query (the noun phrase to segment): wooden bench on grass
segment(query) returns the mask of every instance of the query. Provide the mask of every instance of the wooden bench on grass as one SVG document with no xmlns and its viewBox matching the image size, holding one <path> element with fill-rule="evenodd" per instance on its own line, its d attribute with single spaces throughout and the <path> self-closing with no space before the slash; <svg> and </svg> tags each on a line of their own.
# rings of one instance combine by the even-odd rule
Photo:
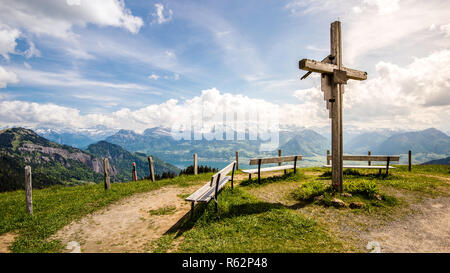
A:
<svg viewBox="0 0 450 273">
<path fill-rule="evenodd" d="M 380 175 L 382 168 L 386 170 L 385 176 L 389 175 L 389 169 L 395 169 L 395 167 L 388 165 L 393 161 L 399 161 L 400 157 L 400 156 L 377 155 L 343 155 L 343 160 L 346 161 L 367 161 L 369 165 L 344 165 L 343 168 L 353 168 L 374 169 L 378 169 Z M 373 161 L 381 161 L 386 162 L 386 165 L 378 166 L 371 165 L 372 160 Z M 324 167 L 330 168 L 333 166 L 329 163 L 332 159 L 332 155 L 327 155 L 327 165 L 324 165 Z"/>
<path fill-rule="evenodd" d="M 295 174 L 297 166 L 297 162 L 298 160 L 302 160 L 302 156 L 300 155 L 294 155 L 292 156 L 282 156 L 262 158 L 250 159 L 249 165 L 258 165 L 258 169 L 254 169 L 242 170 L 242 172 L 250 174 L 249 175 L 249 179 L 250 181 L 252 173 L 257 173 L 258 175 L 258 183 L 260 183 L 260 173 L 262 172 L 266 172 L 282 170 L 293 169 Z M 261 168 L 261 165 L 266 164 L 271 164 L 274 163 L 280 163 L 279 166 Z M 292 162 L 293 160 L 294 164 L 292 165 L 281 165 L 282 162 Z"/>
<path fill-rule="evenodd" d="M 225 185 L 229 181 L 231 181 L 231 187 L 233 190 L 233 183 L 236 161 L 234 161 L 212 176 L 210 181 L 209 181 L 203 186 L 196 191 L 184 200 L 191 202 L 191 217 L 195 216 L 194 215 L 194 210 L 195 202 L 200 202 L 205 203 L 209 202 L 213 197 L 215 201 L 215 209 L 217 212 L 218 206 L 217 208 L 218 197 L 217 197 L 221 190 Z M 231 176 L 226 176 L 230 173 L 231 171 Z"/>
</svg>

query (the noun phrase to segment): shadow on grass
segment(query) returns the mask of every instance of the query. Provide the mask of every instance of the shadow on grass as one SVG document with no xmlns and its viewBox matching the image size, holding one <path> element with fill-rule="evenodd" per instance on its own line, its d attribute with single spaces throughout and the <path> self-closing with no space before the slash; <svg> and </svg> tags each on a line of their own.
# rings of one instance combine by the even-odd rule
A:
<svg viewBox="0 0 450 273">
<path fill-rule="evenodd" d="M 292 171 L 288 171 L 286 174 L 274 176 L 263 178 L 260 179 L 260 183 L 258 183 L 257 174 L 255 174 L 256 178 L 250 179 L 245 180 L 240 183 L 240 186 L 246 187 L 247 186 L 260 186 L 264 185 L 278 182 L 282 181 L 283 182 L 296 181 L 303 180 L 305 179 L 305 175 L 297 170 L 296 174 Z"/>
</svg>

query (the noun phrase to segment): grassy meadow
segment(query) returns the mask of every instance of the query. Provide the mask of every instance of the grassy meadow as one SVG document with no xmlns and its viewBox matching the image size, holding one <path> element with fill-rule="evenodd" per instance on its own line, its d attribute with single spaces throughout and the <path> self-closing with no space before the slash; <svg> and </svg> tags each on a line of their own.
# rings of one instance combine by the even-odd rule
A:
<svg viewBox="0 0 450 273">
<path fill-rule="evenodd" d="M 427 166 L 413 166 L 412 172 L 408 172 L 407 166 L 397 166 L 388 177 L 380 176 L 376 170 L 344 170 L 344 195 L 332 192 L 330 172 L 327 168 L 314 167 L 298 169 L 296 175 L 290 170 L 286 175 L 281 172 L 265 173 L 259 185 L 255 178 L 249 181 L 246 175 L 237 170 L 234 191 L 228 185 L 219 196 L 219 209 L 217 214 L 214 210 L 214 202 L 196 207 L 194 218 L 186 221 L 177 231 L 164 235 L 156 240 L 149 242 L 143 252 L 364 252 L 363 243 L 359 238 L 365 232 L 376 226 L 385 225 L 397 218 L 412 212 L 411 205 L 424 199 L 450 195 L 449 187 L 450 171 L 449 166 Z M 0 235 L 7 233 L 18 234 L 10 248 L 11 252 L 60 252 L 64 246 L 58 241 L 49 239 L 53 234 L 66 225 L 114 202 L 137 193 L 152 191 L 168 185 L 183 187 L 202 184 L 210 179 L 211 174 L 202 174 L 197 176 L 184 176 L 152 182 L 146 180 L 126 183 L 113 183 L 110 191 L 105 192 L 102 184 L 94 184 L 70 187 L 58 186 L 33 191 L 34 216 L 28 216 L 25 211 L 25 196 L 24 191 L 0 193 Z M 163 217 L 174 212 L 172 206 L 162 209 L 148 212 Z M 338 198 L 348 205 L 341 208 L 335 206 L 334 198 Z M 353 203 L 359 205 L 354 208 L 347 206 Z M 346 231 L 342 232 L 343 222 Z"/>
</svg>

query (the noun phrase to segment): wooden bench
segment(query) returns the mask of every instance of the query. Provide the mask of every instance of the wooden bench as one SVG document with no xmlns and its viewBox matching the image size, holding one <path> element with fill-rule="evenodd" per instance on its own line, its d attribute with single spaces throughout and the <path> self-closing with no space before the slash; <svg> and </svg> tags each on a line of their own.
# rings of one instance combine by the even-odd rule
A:
<svg viewBox="0 0 450 273">
<path fill-rule="evenodd" d="M 194 210 L 195 202 L 201 202 L 205 203 L 209 202 L 213 197 L 215 201 L 215 206 L 216 212 L 218 208 L 217 205 L 218 199 L 217 197 L 219 193 L 228 181 L 231 181 L 231 187 L 233 190 L 233 183 L 236 161 L 234 161 L 212 176 L 210 181 L 209 181 L 203 186 L 196 191 L 184 200 L 191 202 L 191 217 L 195 216 L 194 215 Z M 231 171 L 231 176 L 226 176 L 230 173 Z"/>
<path fill-rule="evenodd" d="M 389 169 L 395 169 L 395 167 L 388 165 L 393 161 L 399 161 L 400 157 L 400 156 L 377 155 L 343 155 L 343 160 L 346 161 L 367 161 L 369 165 L 344 165 L 343 168 L 353 168 L 374 169 L 378 169 L 380 175 L 382 168 L 386 170 L 385 176 L 389 175 Z M 371 165 L 372 160 L 373 161 L 381 161 L 386 162 L 386 165 L 379 166 L 375 166 Z M 328 163 L 332 160 L 332 156 L 331 155 L 327 155 L 327 165 L 323 166 L 331 169 L 332 165 Z"/>
<path fill-rule="evenodd" d="M 254 173 L 258 173 L 258 183 L 260 183 L 260 173 L 263 172 L 277 171 L 280 170 L 294 169 L 294 173 L 296 172 L 297 164 L 297 160 L 302 160 L 302 156 L 300 155 L 295 155 L 293 156 L 282 156 L 262 158 L 250 159 L 249 165 L 258 165 L 258 169 L 254 169 L 242 170 L 242 172 L 250 174 L 249 175 L 249 180 L 251 179 L 251 175 Z M 261 165 L 266 164 L 271 164 L 274 163 L 279 163 L 279 166 L 261 168 Z M 293 160 L 294 164 L 292 165 L 281 165 L 282 162 L 292 162 Z"/>
</svg>

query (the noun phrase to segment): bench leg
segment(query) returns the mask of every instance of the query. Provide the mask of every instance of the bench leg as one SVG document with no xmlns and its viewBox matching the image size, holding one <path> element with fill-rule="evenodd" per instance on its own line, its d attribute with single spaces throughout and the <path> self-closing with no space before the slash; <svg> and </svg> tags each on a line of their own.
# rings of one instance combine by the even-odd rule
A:
<svg viewBox="0 0 450 273">
<path fill-rule="evenodd" d="M 389 173 L 389 167 L 390 161 L 390 157 L 387 158 L 386 172 L 385 177 L 387 177 Z"/>
<path fill-rule="evenodd" d="M 381 169 L 380 167 L 378 174 L 379 175 L 381 175 Z"/>
<path fill-rule="evenodd" d="M 191 203 L 191 216 L 190 214 L 192 220 L 193 217 L 194 219 L 194 207 L 195 203 L 193 200 Z"/>
<path fill-rule="evenodd" d="M 260 172 L 262 159 L 259 159 L 258 162 L 258 184 L 260 184 Z"/>
<path fill-rule="evenodd" d="M 249 173 L 249 178 L 247 179 L 251 180 L 251 173 Z"/>
<path fill-rule="evenodd" d="M 217 214 L 218 210 L 218 203 L 217 199 L 214 199 L 215 203 L 215 211 Z"/>
</svg>

